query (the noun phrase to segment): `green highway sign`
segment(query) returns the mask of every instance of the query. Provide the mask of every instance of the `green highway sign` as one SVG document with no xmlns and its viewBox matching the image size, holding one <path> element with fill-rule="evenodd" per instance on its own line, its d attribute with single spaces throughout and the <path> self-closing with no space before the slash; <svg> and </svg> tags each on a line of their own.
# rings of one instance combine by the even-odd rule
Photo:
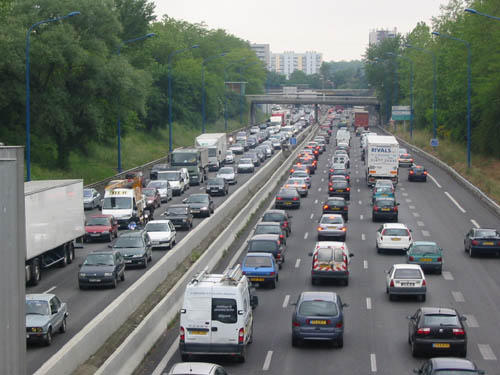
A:
<svg viewBox="0 0 500 375">
<path fill-rule="evenodd" d="M 392 106 L 392 119 L 395 121 L 401 121 L 410 120 L 411 118 L 411 111 L 409 106 Z"/>
</svg>

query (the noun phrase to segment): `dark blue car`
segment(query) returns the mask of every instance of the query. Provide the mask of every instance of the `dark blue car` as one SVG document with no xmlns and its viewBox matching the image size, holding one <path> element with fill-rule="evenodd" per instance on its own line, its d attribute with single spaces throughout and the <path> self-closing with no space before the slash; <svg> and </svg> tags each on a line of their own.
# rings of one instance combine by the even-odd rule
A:
<svg viewBox="0 0 500 375">
<path fill-rule="evenodd" d="M 242 265 L 242 272 L 246 275 L 250 282 L 260 285 L 266 284 L 274 289 L 278 280 L 278 266 L 272 253 L 255 252 L 253 253 L 248 253 L 243 260 Z"/>
</svg>

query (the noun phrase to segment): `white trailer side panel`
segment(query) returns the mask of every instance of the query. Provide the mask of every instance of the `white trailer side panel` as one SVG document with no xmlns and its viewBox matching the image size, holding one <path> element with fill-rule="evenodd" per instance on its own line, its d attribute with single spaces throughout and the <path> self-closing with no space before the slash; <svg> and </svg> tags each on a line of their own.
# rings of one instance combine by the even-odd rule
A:
<svg viewBox="0 0 500 375">
<path fill-rule="evenodd" d="M 83 180 L 50 180 L 48 181 L 33 181 L 25 183 L 26 238 L 27 254 L 27 260 L 32 258 L 81 236 L 85 233 L 84 229 L 83 190 Z"/>
</svg>

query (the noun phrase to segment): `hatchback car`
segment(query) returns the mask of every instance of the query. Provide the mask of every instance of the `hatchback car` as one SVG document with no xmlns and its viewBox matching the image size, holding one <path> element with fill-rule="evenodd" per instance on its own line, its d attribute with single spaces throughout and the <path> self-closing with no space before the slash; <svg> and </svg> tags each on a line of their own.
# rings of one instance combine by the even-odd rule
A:
<svg viewBox="0 0 500 375">
<path fill-rule="evenodd" d="M 275 209 L 284 208 L 296 208 L 296 209 L 300 208 L 300 196 L 296 189 L 285 188 L 281 188 L 277 194 L 275 200 Z"/>
<path fill-rule="evenodd" d="M 283 228 L 279 222 L 266 222 L 262 221 L 256 224 L 253 235 L 260 234 L 275 234 L 279 235 L 280 240 L 282 244 L 286 246 L 286 241 L 287 233 L 285 229 Z"/>
<path fill-rule="evenodd" d="M 328 191 L 328 195 L 331 196 L 337 196 L 342 197 L 347 200 L 350 200 L 350 190 L 349 183 L 346 181 L 335 180 L 330 183 L 329 184 Z"/>
<path fill-rule="evenodd" d="M 345 178 L 349 183 L 350 185 L 350 174 L 348 170 L 343 168 L 337 168 L 333 170 L 335 171 L 328 174 L 329 180 L 331 180 L 331 177 L 334 175 L 341 175 L 345 177 Z"/>
<path fill-rule="evenodd" d="M 86 188 L 88 189 L 83 189 L 83 197 L 84 209 L 93 209 L 97 207 L 98 209 L 101 205 L 101 195 L 96 189 L 92 188 Z"/>
<path fill-rule="evenodd" d="M 259 167 L 261 163 L 261 160 L 257 152 L 254 151 L 250 151 L 243 154 L 242 158 L 246 158 L 251 159 L 254 166 L 255 167 Z"/>
<path fill-rule="evenodd" d="M 224 164 L 233 164 L 235 159 L 234 152 L 230 149 L 229 148 L 226 152 L 225 158 L 224 160 Z"/>
<path fill-rule="evenodd" d="M 474 362 L 463 358 L 443 357 L 437 357 L 426 360 L 419 369 L 413 369 L 414 373 L 422 375 L 440 375 L 450 373 L 461 375 L 483 375 L 487 373 L 482 370 L 478 369 Z"/>
<path fill-rule="evenodd" d="M 342 348 L 344 343 L 343 337 L 344 333 L 344 314 L 343 309 L 348 306 L 342 303 L 340 296 L 336 293 L 332 292 L 302 292 L 298 298 L 292 317 L 292 346 L 298 346 L 305 340 L 315 341 L 320 340 L 326 340 L 336 344 L 337 348 Z"/>
<path fill-rule="evenodd" d="M 237 168 L 237 172 L 240 173 L 253 173 L 255 169 L 254 163 L 253 162 L 251 158 L 241 158 L 238 163 Z"/>
<path fill-rule="evenodd" d="M 236 143 L 230 146 L 230 150 L 235 154 L 240 155 L 244 153 L 245 149 L 243 145 L 239 142 Z"/>
<path fill-rule="evenodd" d="M 416 296 L 422 302 L 426 300 L 426 293 L 427 285 L 424 273 L 420 266 L 415 264 L 394 264 L 386 274 L 386 292 L 388 295 L 390 300 L 394 300 L 395 296 L 407 295 Z"/>
<path fill-rule="evenodd" d="M 420 165 L 414 165 L 409 168 L 408 175 L 408 181 L 421 181 L 426 182 L 427 180 L 427 173 L 426 168 Z"/>
<path fill-rule="evenodd" d="M 500 255 L 500 233 L 495 229 L 477 228 L 473 228 L 465 234 L 464 244 L 464 248 L 471 258 L 479 253 L 492 255 L 493 254 Z"/>
<path fill-rule="evenodd" d="M 79 289 L 87 289 L 88 287 L 101 286 L 109 286 L 116 288 L 118 280 L 125 281 L 125 262 L 123 257 L 119 251 L 113 250 L 107 251 L 98 251 L 88 254 L 80 268 L 78 277 Z"/>
<path fill-rule="evenodd" d="M 285 261 L 285 256 L 286 248 L 280 240 L 279 235 L 275 234 L 258 234 L 260 235 L 255 235 L 250 238 L 247 243 L 247 252 L 260 252 L 271 253 L 274 257 L 281 270 L 282 265 Z"/>
<path fill-rule="evenodd" d="M 133 231 L 129 231 L 120 235 L 113 245 L 112 249 L 119 251 L 123 258 L 127 267 L 134 266 L 142 266 L 143 268 L 147 267 L 148 262 L 152 261 L 152 243 L 148 233 L 144 230 L 135 230 Z"/>
<path fill-rule="evenodd" d="M 237 183 L 235 168 L 231 167 L 223 167 L 221 168 L 220 168 L 216 176 L 218 178 L 222 178 L 227 181 L 227 183 L 231 185 Z"/>
<path fill-rule="evenodd" d="M 92 215 L 86 220 L 85 227 L 85 241 L 99 240 L 103 239 L 110 242 L 118 236 L 118 223 L 115 218 L 111 215 Z"/>
<path fill-rule="evenodd" d="M 372 212 L 372 221 L 375 222 L 381 219 L 385 221 L 391 220 L 398 221 L 398 209 L 399 203 L 396 203 L 394 198 L 381 197 L 375 199 L 373 203 Z"/>
<path fill-rule="evenodd" d="M 308 172 L 305 170 L 293 170 L 295 171 L 290 174 L 290 178 L 303 178 L 306 184 L 309 189 L 311 188 L 311 179 Z"/>
<path fill-rule="evenodd" d="M 147 188 L 153 188 L 157 189 L 159 193 L 161 198 L 161 202 L 166 202 L 172 199 L 173 191 L 170 186 L 170 183 L 166 180 L 153 180 L 155 181 L 150 181 L 147 186 Z"/>
<path fill-rule="evenodd" d="M 207 194 L 191 194 L 189 197 L 184 199 L 182 203 L 188 204 L 190 208 L 193 215 L 204 216 L 208 217 L 215 211 L 214 203 L 211 197 Z"/>
<path fill-rule="evenodd" d="M 336 214 L 323 214 L 320 219 L 317 228 L 317 234 L 318 242 L 326 238 L 330 239 L 337 238 L 345 243 L 347 232 L 347 228 L 344 221 L 342 215 Z"/>
<path fill-rule="evenodd" d="M 382 198 L 390 198 L 395 199 L 395 196 L 394 189 L 389 186 L 380 186 L 378 187 L 374 187 L 372 191 L 372 205 L 377 199 Z"/>
<path fill-rule="evenodd" d="M 292 224 L 291 220 L 293 216 L 289 214 L 284 210 L 273 210 L 268 210 L 263 214 L 262 218 L 262 222 L 276 222 L 280 223 L 281 227 L 286 233 L 288 237 L 292 231 Z"/>
<path fill-rule="evenodd" d="M 323 203 L 322 210 L 323 214 L 339 214 L 343 217 L 346 222 L 348 221 L 348 202 L 342 197 L 330 197 Z"/>
<path fill-rule="evenodd" d="M 188 204 L 177 204 L 169 206 L 162 216 L 173 224 L 175 228 L 179 228 L 189 230 L 193 227 L 193 215 L 190 208 Z"/>
<path fill-rule="evenodd" d="M 56 295 L 47 293 L 41 294 L 26 294 L 25 299 L 25 313 L 26 339 L 28 343 L 40 341 L 47 345 L 51 345 L 53 336 L 56 332 L 65 333 L 67 328 L 67 318 L 69 315 L 66 303 L 62 302 Z"/>
<path fill-rule="evenodd" d="M 376 244 L 377 252 L 380 253 L 386 250 L 394 251 L 395 250 L 400 252 L 405 251 L 409 248 L 412 242 L 412 238 L 411 231 L 405 224 L 397 223 L 386 223 L 379 227 L 376 233 Z"/>
<path fill-rule="evenodd" d="M 393 191 L 395 191 L 395 187 L 392 181 L 393 180 L 383 179 L 377 179 L 373 187 L 376 188 L 384 186 L 388 186 L 392 188 Z"/>
<path fill-rule="evenodd" d="M 279 266 L 278 266 L 274 257 L 271 253 L 263 252 L 248 252 L 242 262 L 242 272 L 246 275 L 250 282 L 260 285 L 268 285 L 273 289 L 275 288 L 279 278 L 278 273 Z"/>
<path fill-rule="evenodd" d="M 290 177 L 286 182 L 283 187 L 287 189 L 291 189 L 295 188 L 301 197 L 307 197 L 309 188 L 304 178 Z"/>
<path fill-rule="evenodd" d="M 153 211 L 157 208 L 161 206 L 161 198 L 160 194 L 156 188 L 146 188 L 142 189 L 142 191 L 145 196 L 146 200 L 146 206 L 150 209 L 152 208 Z"/>
<path fill-rule="evenodd" d="M 399 155 L 399 165 L 400 167 L 404 167 L 404 166 L 408 167 L 412 166 L 414 160 L 412 156 L 408 153 L 403 153 Z"/>
<path fill-rule="evenodd" d="M 467 353 L 467 336 L 464 324 L 466 317 L 460 315 L 455 309 L 438 307 L 421 307 L 412 316 L 408 316 L 409 321 L 408 336 L 408 342 L 410 343 L 413 356 L 418 356 L 422 354 L 443 355 L 449 356 L 453 355 L 465 357 Z"/>
<path fill-rule="evenodd" d="M 206 183 L 206 193 L 212 196 L 217 194 L 218 195 L 222 195 L 224 196 L 228 194 L 229 185 L 227 181 L 223 178 L 219 178 L 215 177 L 217 178 L 209 178 Z"/>
<path fill-rule="evenodd" d="M 151 241 L 151 245 L 152 249 L 159 248 L 167 248 L 171 249 L 175 245 L 176 241 L 176 231 L 174 226 L 170 220 L 150 220 L 146 225 L 144 229 L 148 234 Z"/>
<path fill-rule="evenodd" d="M 167 375 L 184 375 L 188 374 L 205 375 L 228 375 L 225 369 L 221 366 L 216 364 L 200 362 L 180 362 L 182 363 L 177 363 L 172 366 Z"/>
<path fill-rule="evenodd" d="M 442 272 L 443 258 L 443 250 L 435 242 L 423 241 L 414 241 L 410 246 L 407 252 L 407 262 L 410 264 L 416 264 L 420 265 L 424 272 L 435 272 L 439 274 L 443 273 Z"/>
</svg>

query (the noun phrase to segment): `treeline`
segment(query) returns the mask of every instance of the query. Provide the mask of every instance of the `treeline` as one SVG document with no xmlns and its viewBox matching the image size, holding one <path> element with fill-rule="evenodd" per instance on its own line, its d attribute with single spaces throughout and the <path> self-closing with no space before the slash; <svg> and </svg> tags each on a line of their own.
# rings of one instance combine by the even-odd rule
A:
<svg viewBox="0 0 500 375">
<path fill-rule="evenodd" d="M 123 133 L 132 127 L 149 133 L 168 126 L 168 78 L 169 56 L 175 51 L 187 49 L 171 58 L 173 121 L 201 129 L 202 117 L 202 64 L 205 60 L 206 122 L 213 122 L 223 116 L 225 94 L 224 79 L 225 71 L 229 81 L 247 81 L 246 93 L 262 92 L 264 86 L 266 71 L 250 48 L 249 43 L 220 29 L 212 30 L 204 24 L 193 24 L 164 16 L 160 20 L 155 17 L 153 2 L 146 0 L 40 0 L 35 3 L 31 0 L 2 1 L 0 5 L 0 81 L 0 141 L 9 144 L 25 144 L 25 100 L 25 51 L 27 30 L 37 22 L 65 15 L 78 10 L 79 15 L 37 26 L 30 35 L 31 97 L 31 129 L 32 161 L 48 167 L 67 168 L 70 151 L 88 153 L 90 141 L 116 144 L 117 119 L 121 118 Z M 229 92 L 228 114 L 232 117 L 239 113 L 239 96 Z M 151 33 L 155 36 L 127 43 Z M 222 54 L 226 56 L 211 59 Z"/>
<path fill-rule="evenodd" d="M 384 118 L 387 114 L 386 108 L 393 104 L 409 105 L 410 91 L 409 83 L 410 71 L 409 59 L 413 62 L 414 78 L 414 126 L 420 129 L 433 127 L 433 55 L 436 55 L 437 79 L 437 123 L 438 137 L 443 138 L 449 137 L 456 141 L 465 142 L 467 135 L 467 42 L 470 46 L 471 54 L 471 107 L 472 149 L 487 155 L 500 157 L 500 149 L 498 142 L 500 135 L 500 22 L 483 16 L 466 12 L 467 7 L 485 14 L 500 16 L 500 2 L 496 0 L 476 0 L 470 1 L 450 0 L 448 4 L 442 7 L 441 14 L 433 19 L 431 26 L 421 22 L 410 33 L 385 40 L 378 45 L 370 46 L 365 52 L 365 63 L 368 81 L 377 91 Z M 440 36 L 432 35 L 433 31 L 438 32 Z M 449 36 L 462 40 L 452 40 Z"/>
</svg>

